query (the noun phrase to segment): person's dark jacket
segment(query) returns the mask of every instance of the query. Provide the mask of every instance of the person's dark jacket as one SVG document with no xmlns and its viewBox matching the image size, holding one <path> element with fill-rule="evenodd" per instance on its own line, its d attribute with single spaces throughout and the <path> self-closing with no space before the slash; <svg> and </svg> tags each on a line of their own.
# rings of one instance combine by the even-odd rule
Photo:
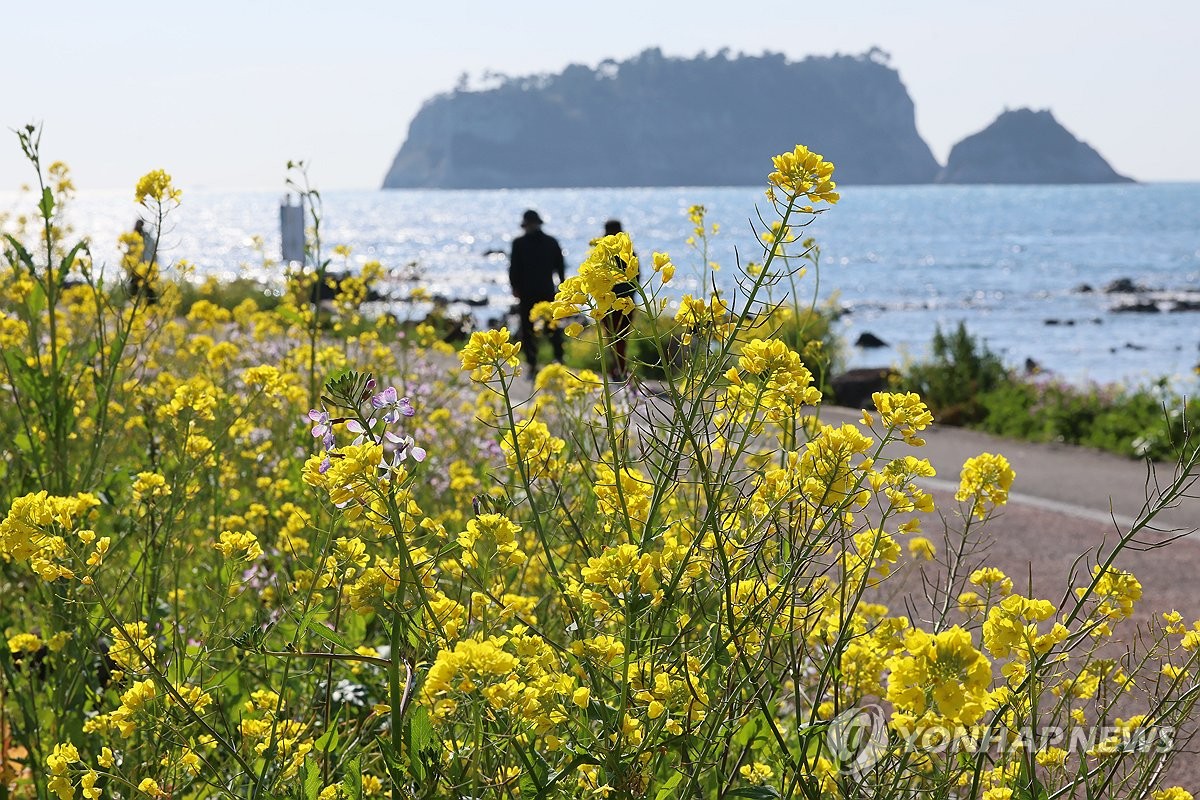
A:
<svg viewBox="0 0 1200 800">
<path fill-rule="evenodd" d="M 513 241 L 509 273 L 511 286 L 515 295 L 525 304 L 552 300 L 555 293 L 554 275 L 561 281 L 565 279 L 565 258 L 557 240 L 541 231 L 529 231 Z"/>
</svg>

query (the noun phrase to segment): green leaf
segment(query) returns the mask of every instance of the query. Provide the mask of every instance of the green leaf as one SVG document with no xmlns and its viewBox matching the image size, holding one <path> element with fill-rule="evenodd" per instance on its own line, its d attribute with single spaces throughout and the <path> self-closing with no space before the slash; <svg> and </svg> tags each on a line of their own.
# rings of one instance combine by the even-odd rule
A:
<svg viewBox="0 0 1200 800">
<path fill-rule="evenodd" d="M 304 780 L 303 785 L 303 795 L 306 800 L 317 800 L 321 788 L 321 776 L 319 767 L 315 759 L 310 758 L 306 763 Z"/>
<path fill-rule="evenodd" d="M 378 740 L 385 768 L 393 785 L 403 785 L 409 782 L 410 776 L 405 772 L 403 763 L 387 738 L 381 737 Z M 417 779 L 418 786 L 423 777 Z"/>
<path fill-rule="evenodd" d="M 32 290 L 27 301 L 30 316 L 36 318 L 46 307 L 46 297 L 44 288 L 40 282 L 35 282 Z"/>
<path fill-rule="evenodd" d="M 406 744 L 410 768 L 413 776 L 419 784 L 425 780 L 427 772 L 423 756 L 427 753 L 436 752 L 436 737 L 429 717 L 428 710 L 424 707 L 417 707 L 408 712 L 405 733 Z M 398 713 L 394 708 L 392 714 Z"/>
<path fill-rule="evenodd" d="M 302 317 L 292 309 L 281 306 L 277 309 L 275 313 L 291 325 L 301 325 L 303 321 Z"/>
<path fill-rule="evenodd" d="M 11 235 L 5 233 L 4 237 L 16 253 L 19 260 L 29 271 L 31 275 L 35 273 L 35 269 L 32 254 L 16 239 Z"/>
<path fill-rule="evenodd" d="M 558 783 L 565 778 L 572 777 L 579 766 L 586 764 L 599 765 L 602 763 L 597 756 L 587 753 L 579 753 L 564 767 L 549 775 L 547 782 L 543 790 L 543 796 Z"/>
<path fill-rule="evenodd" d="M 44 187 L 41 201 L 38 207 L 43 219 L 49 219 L 53 216 L 53 212 L 55 207 L 55 203 L 52 191 L 49 187 Z"/>
<path fill-rule="evenodd" d="M 727 797 L 738 797 L 751 798 L 754 800 L 770 800 L 781 797 L 778 791 L 772 787 L 768 786 L 756 786 L 754 787 L 745 787 L 733 790 L 725 795 Z"/>
<path fill-rule="evenodd" d="M 337 718 L 335 717 L 328 730 L 318 738 L 314 744 L 314 749 L 320 752 L 330 752 L 336 749 L 339 742 L 339 736 L 336 727 Z"/>
<path fill-rule="evenodd" d="M 419 706 L 408 712 L 409 745 L 412 750 L 418 752 L 435 747 L 436 742 L 436 736 L 430 720 L 428 710 L 423 706 Z"/>
<path fill-rule="evenodd" d="M 665 782 L 659 790 L 656 796 L 656 800 L 667 800 L 675 796 L 675 789 L 682 781 L 684 777 L 683 773 L 677 771 Z"/>
<path fill-rule="evenodd" d="M 73 266 L 80 251 L 86 248 L 87 241 L 79 241 L 67 254 L 61 262 L 58 274 L 58 281 L 60 285 L 63 282 Z"/>
<path fill-rule="evenodd" d="M 344 649 L 348 652 L 353 652 L 355 648 L 339 633 L 329 628 L 323 624 L 317 624 L 309 626 L 308 630 L 327 641 Z"/>
<path fill-rule="evenodd" d="M 357 755 L 346 762 L 346 776 L 343 781 L 343 787 L 351 800 L 361 800 L 362 796 L 362 776 L 360 760 Z"/>
<path fill-rule="evenodd" d="M 728 668 L 732 663 L 732 657 L 728 650 L 726 641 L 722 635 L 722 628 L 720 624 L 713 624 L 710 629 L 712 634 L 712 643 L 714 659 L 718 665 L 724 668 Z"/>
<path fill-rule="evenodd" d="M 762 725 L 760 720 L 761 711 L 749 719 L 733 736 L 731 742 L 734 747 L 738 749 L 746 749 L 757 738 L 762 729 Z"/>
</svg>

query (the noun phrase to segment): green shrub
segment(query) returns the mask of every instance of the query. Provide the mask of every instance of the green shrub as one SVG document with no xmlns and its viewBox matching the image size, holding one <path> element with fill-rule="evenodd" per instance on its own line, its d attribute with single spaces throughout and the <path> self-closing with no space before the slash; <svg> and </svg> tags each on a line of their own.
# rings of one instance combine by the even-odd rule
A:
<svg viewBox="0 0 1200 800">
<path fill-rule="evenodd" d="M 1151 386 L 1126 389 L 1115 386 L 1078 387 L 1063 382 L 1021 377 L 1006 369 L 999 357 L 970 335 L 962 323 L 949 336 L 938 330 L 933 340 L 933 360 L 912 365 L 901 379 L 904 387 L 921 395 L 941 423 L 971 427 L 1004 437 L 1039 442 L 1054 442 L 1091 447 L 1128 457 L 1146 457 L 1160 461 L 1176 459 L 1184 445 L 1186 420 L 1195 418 L 1200 406 L 1195 400 L 1188 404 L 1161 381 Z"/>
<path fill-rule="evenodd" d="M 945 334 L 938 327 L 932 341 L 932 360 L 911 365 L 900 380 L 904 388 L 917 393 L 925 398 L 936 418 L 945 424 L 968 425 L 981 422 L 988 412 L 981 400 L 981 395 L 1011 381 L 1011 376 L 999 357 L 968 333 L 964 323 L 960 322 L 953 333 Z"/>
</svg>

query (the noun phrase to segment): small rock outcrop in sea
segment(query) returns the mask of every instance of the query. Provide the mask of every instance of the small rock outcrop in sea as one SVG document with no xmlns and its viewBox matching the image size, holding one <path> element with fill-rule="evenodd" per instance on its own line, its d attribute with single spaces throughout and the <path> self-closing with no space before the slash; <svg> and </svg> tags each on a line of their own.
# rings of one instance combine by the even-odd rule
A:
<svg viewBox="0 0 1200 800">
<path fill-rule="evenodd" d="M 1200 291 L 1187 289 L 1171 291 L 1167 290 L 1144 290 L 1115 303 L 1108 310 L 1113 313 L 1155 313 L 1159 312 L 1178 313 L 1187 313 L 1200 311 Z"/>
<path fill-rule="evenodd" d="M 961 184 L 1084 184 L 1133 182 L 1130 178 L 1118 174 L 1094 148 L 1079 140 L 1060 124 L 1048 110 L 1036 111 L 1025 108 L 1005 111 L 984 130 L 967 137 L 954 145 L 946 165 L 938 176 L 938 183 Z"/>
<path fill-rule="evenodd" d="M 856 339 L 855 346 L 867 349 L 878 348 L 884 348 L 889 346 L 886 342 L 871 332 L 864 332 Z"/>
<path fill-rule="evenodd" d="M 781 54 L 729 56 L 725 51 L 689 59 L 668 57 L 651 48 L 624 62 L 604 61 L 595 67 L 573 64 L 557 74 L 520 77 L 489 76 L 487 88 L 471 88 L 465 78 L 456 90 L 428 99 L 413 120 L 407 136 L 383 182 L 383 188 L 493 188 L 602 186 L 759 185 L 770 168 L 769 156 L 805 143 L 837 164 L 836 180 L 846 184 L 912 184 L 932 182 L 940 167 L 916 128 L 914 105 L 897 71 L 888 65 L 888 56 L 876 49 L 859 56 L 810 57 L 794 63 Z"/>
<path fill-rule="evenodd" d="M 1135 283 L 1132 278 L 1122 277 L 1108 283 L 1103 287 L 1103 291 L 1108 294 L 1128 294 L 1151 291 L 1148 287 Z"/>
</svg>

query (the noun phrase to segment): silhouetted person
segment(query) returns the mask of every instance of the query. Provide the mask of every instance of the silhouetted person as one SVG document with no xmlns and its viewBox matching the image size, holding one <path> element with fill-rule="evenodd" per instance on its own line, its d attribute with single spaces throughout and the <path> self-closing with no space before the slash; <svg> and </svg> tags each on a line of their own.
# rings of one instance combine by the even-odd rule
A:
<svg viewBox="0 0 1200 800">
<path fill-rule="evenodd" d="M 142 252 L 139 262 L 129 269 L 129 293 L 131 297 L 135 298 L 141 295 L 149 305 L 156 304 L 158 297 L 157 292 L 153 286 L 154 263 L 156 259 L 156 253 L 157 241 L 143 219 L 139 218 L 135 223 L 134 232 L 140 237 L 142 245 Z"/>
<path fill-rule="evenodd" d="M 521 342 L 530 370 L 530 379 L 536 376 L 538 343 L 530 316 L 531 309 L 539 302 L 553 300 L 556 290 L 555 275 L 560 282 L 565 279 L 565 261 L 562 250 L 557 240 L 542 231 L 543 221 L 535 210 L 526 210 L 521 225 L 525 233 L 513 241 L 509 273 L 512 290 L 517 299 L 521 323 Z M 551 325 L 549 334 L 556 361 L 563 361 L 563 339 L 561 331 Z"/>
<path fill-rule="evenodd" d="M 609 371 L 612 378 L 616 380 L 625 380 L 628 376 L 627 346 L 632 330 L 632 309 L 627 312 L 613 308 L 602 319 L 605 337 L 611 346 L 613 359 Z M 625 281 L 615 285 L 613 289 L 618 298 L 628 298 L 632 302 L 637 303 L 638 284 L 630 281 Z M 619 220 L 611 219 L 605 223 L 605 235 L 614 235 L 623 231 Z M 619 258 L 616 268 L 623 271 L 627 265 Z M 637 281 L 640 282 L 640 271 Z"/>
</svg>

